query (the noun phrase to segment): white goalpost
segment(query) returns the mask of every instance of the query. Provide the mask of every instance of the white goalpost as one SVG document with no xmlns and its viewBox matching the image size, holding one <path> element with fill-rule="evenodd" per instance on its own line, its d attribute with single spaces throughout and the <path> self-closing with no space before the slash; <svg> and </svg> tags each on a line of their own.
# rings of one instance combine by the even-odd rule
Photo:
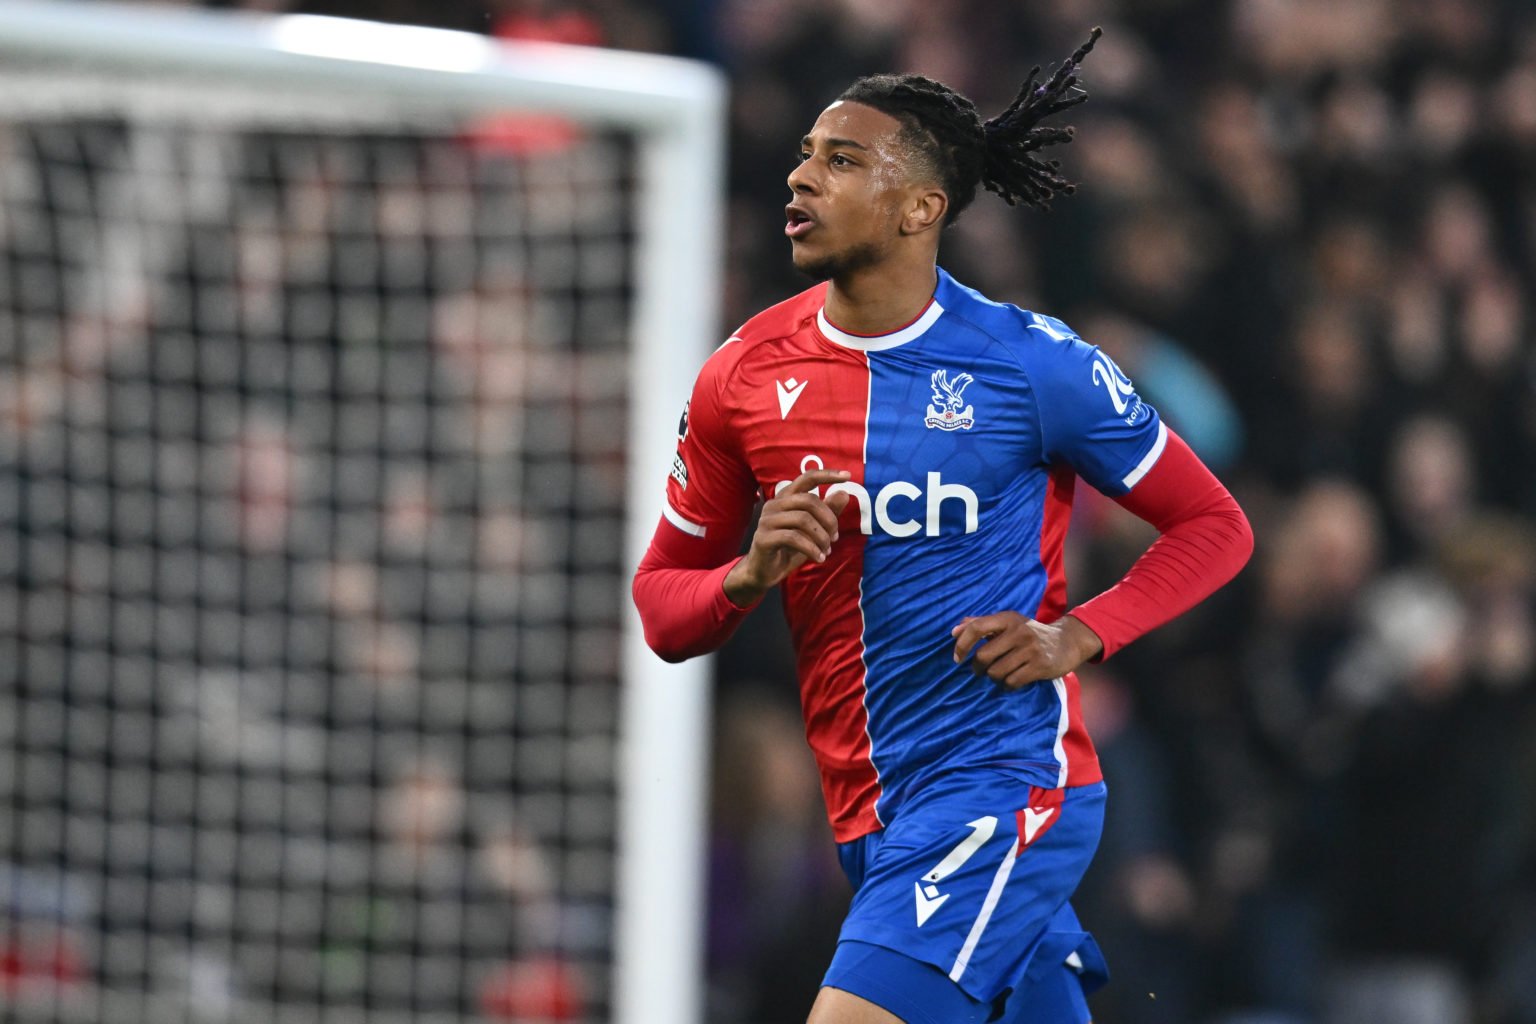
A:
<svg viewBox="0 0 1536 1024">
<path fill-rule="evenodd" d="M 543 44 L 516 46 L 465 33 L 336 19 L 15 0 L 0 5 L 0 899 L 0 949 L 21 966 L 0 1015 L 35 1021 L 234 1020 L 334 1021 L 609 1020 L 624 1024 L 701 1021 L 709 698 L 707 661 L 665 666 L 645 648 L 627 583 L 658 519 L 678 419 L 696 368 L 718 341 L 726 84 L 714 68 L 674 58 Z"/>
</svg>

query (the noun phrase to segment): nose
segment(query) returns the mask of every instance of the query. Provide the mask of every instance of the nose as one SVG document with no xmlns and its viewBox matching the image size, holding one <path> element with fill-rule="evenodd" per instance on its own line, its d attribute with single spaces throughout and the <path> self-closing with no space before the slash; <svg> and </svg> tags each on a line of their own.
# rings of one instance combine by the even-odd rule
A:
<svg viewBox="0 0 1536 1024">
<path fill-rule="evenodd" d="M 809 194 L 814 194 L 816 187 L 814 176 L 811 171 L 812 160 L 805 160 L 796 164 L 787 177 L 787 185 L 796 195 Z"/>
</svg>

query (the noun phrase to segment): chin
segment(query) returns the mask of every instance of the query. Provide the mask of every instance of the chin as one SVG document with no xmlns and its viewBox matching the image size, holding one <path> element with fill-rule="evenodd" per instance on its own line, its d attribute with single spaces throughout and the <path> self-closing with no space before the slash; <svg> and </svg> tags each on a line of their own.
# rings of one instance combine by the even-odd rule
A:
<svg viewBox="0 0 1536 1024">
<path fill-rule="evenodd" d="M 824 281 L 839 278 L 866 268 L 880 262 L 882 254 L 879 248 L 872 244 L 864 244 L 833 253 L 811 253 L 796 245 L 792 252 L 792 262 L 797 270 L 816 281 Z"/>
<path fill-rule="evenodd" d="M 803 255 L 797 252 L 792 257 L 792 262 L 796 270 L 816 281 L 825 281 L 837 276 L 838 265 L 835 257 Z"/>
</svg>

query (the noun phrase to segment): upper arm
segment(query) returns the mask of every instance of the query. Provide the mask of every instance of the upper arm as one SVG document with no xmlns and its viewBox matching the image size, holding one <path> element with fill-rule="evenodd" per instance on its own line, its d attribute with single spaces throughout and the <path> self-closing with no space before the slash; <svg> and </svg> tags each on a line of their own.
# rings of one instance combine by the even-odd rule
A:
<svg viewBox="0 0 1536 1024">
<path fill-rule="evenodd" d="M 668 551 L 692 555 L 687 560 L 712 565 L 736 552 L 757 498 L 755 482 L 730 419 L 727 363 L 718 351 L 702 368 L 678 423 L 678 443 L 666 486 L 665 517 L 677 534 Z"/>
<path fill-rule="evenodd" d="M 1099 491 L 1113 497 L 1127 494 L 1146 474 L 1161 456 L 1167 441 L 1167 432 L 1156 410 L 1140 398 L 1133 385 L 1108 354 L 1082 340 L 1059 320 L 1026 312 L 1028 338 L 1026 363 L 1039 414 L 1043 454 L 1048 461 L 1064 461 Z"/>
</svg>

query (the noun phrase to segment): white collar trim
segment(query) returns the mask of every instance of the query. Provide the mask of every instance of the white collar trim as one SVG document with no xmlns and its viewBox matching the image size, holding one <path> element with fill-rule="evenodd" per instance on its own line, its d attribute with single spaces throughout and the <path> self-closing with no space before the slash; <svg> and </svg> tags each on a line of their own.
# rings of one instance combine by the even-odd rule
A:
<svg viewBox="0 0 1536 1024">
<path fill-rule="evenodd" d="M 833 326 L 826 317 L 824 308 L 818 311 L 817 317 L 818 327 L 826 338 L 836 344 L 866 352 L 886 350 L 905 344 L 921 336 L 933 325 L 945 311 L 935 297 L 924 312 L 916 321 L 897 331 L 875 336 L 861 336 L 847 333 Z"/>
</svg>

